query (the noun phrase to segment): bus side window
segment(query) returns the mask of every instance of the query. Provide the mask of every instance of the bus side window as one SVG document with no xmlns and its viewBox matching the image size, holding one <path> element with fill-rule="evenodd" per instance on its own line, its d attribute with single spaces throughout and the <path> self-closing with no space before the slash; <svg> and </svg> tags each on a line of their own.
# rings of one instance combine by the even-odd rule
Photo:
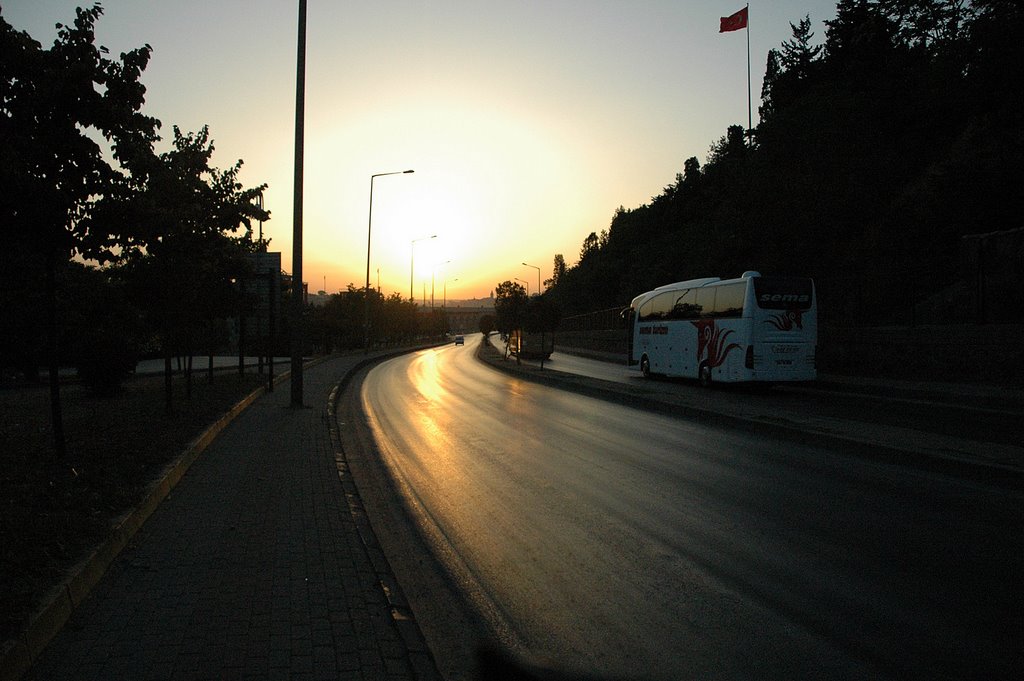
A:
<svg viewBox="0 0 1024 681">
<path fill-rule="evenodd" d="M 746 291 L 746 282 L 733 284 L 717 287 L 714 316 L 726 318 L 734 318 L 742 316 Z"/>
<path fill-rule="evenodd" d="M 641 306 L 639 311 L 638 318 L 640 322 L 642 322 L 650 320 L 653 300 L 648 300 Z"/>
<path fill-rule="evenodd" d="M 694 317 L 708 317 L 714 315 L 715 305 L 715 287 L 710 287 L 706 288 L 701 288 L 696 290 L 696 299 L 695 304 Z"/>
<path fill-rule="evenodd" d="M 683 292 L 677 299 L 674 305 L 672 313 L 672 318 L 682 320 L 695 318 L 699 317 L 699 309 L 697 309 L 695 304 L 696 294 L 695 290 L 690 289 Z"/>
<path fill-rule="evenodd" d="M 672 306 L 675 296 L 674 292 L 666 292 L 657 296 L 652 300 L 653 308 L 651 315 L 652 319 L 665 320 L 671 318 Z"/>
</svg>

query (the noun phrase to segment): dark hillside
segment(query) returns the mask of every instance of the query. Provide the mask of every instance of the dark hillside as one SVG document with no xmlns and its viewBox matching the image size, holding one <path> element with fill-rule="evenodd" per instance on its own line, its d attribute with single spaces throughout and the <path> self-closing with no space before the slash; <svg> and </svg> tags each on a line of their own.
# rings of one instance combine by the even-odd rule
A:
<svg viewBox="0 0 1024 681">
<path fill-rule="evenodd" d="M 683 171 L 648 204 L 615 212 L 609 228 L 586 237 L 578 263 L 557 276 L 550 293 L 567 316 L 626 304 L 636 294 L 667 282 L 701 276 L 736 276 L 747 270 L 814 276 L 820 289 L 823 320 L 867 325 L 906 322 L 914 308 L 937 293 L 978 277 L 967 265 L 970 236 L 1021 228 L 1019 208 L 1024 126 L 1021 114 L 1024 12 L 1019 3 L 1002 0 L 842 0 L 821 44 L 816 46 L 807 19 L 794 24 L 793 38 L 769 53 L 758 127 L 749 134 L 734 125 L 713 145 L 703 168 L 694 157 L 683 163 Z M 1024 305 L 1018 302 L 1000 310 L 1004 322 L 1024 320 Z M 1002 295 L 1020 301 L 1020 284 Z M 1021 259 L 1012 249 L 998 257 Z"/>
</svg>

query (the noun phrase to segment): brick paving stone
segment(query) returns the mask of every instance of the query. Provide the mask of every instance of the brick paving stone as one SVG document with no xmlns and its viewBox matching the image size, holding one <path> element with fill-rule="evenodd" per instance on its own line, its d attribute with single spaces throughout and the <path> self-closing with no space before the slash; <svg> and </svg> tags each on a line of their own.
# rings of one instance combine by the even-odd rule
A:
<svg viewBox="0 0 1024 681">
<path fill-rule="evenodd" d="M 331 439 L 327 401 L 331 389 L 364 358 L 360 355 L 330 359 L 304 371 L 306 408 L 291 408 L 287 381 L 237 416 L 200 457 L 149 519 L 27 674 L 25 679 L 163 679 L 232 678 L 440 680 L 435 664 L 415 645 L 415 657 L 397 627 L 380 583 L 392 580 L 364 518 L 344 463 Z"/>
</svg>

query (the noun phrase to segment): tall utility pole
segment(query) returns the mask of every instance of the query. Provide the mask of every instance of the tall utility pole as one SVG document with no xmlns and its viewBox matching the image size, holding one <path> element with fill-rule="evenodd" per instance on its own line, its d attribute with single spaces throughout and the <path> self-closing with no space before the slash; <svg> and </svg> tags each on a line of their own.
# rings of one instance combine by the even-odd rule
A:
<svg viewBox="0 0 1024 681">
<path fill-rule="evenodd" d="M 307 0 L 299 0 L 296 89 L 294 184 L 293 215 L 293 246 L 291 330 L 291 407 L 303 407 L 303 368 L 302 364 L 304 339 L 303 317 L 302 220 L 303 193 L 304 125 L 305 58 Z"/>
</svg>

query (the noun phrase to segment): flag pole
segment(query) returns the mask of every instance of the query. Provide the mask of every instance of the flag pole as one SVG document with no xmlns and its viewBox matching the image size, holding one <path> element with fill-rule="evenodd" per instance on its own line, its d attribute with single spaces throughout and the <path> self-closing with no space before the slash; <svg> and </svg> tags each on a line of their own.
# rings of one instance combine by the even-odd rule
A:
<svg viewBox="0 0 1024 681">
<path fill-rule="evenodd" d="M 748 124 L 746 136 L 752 136 L 752 94 L 751 81 L 749 23 L 749 2 L 744 8 L 727 17 L 720 17 L 720 24 L 719 33 L 730 32 L 746 28 L 747 58 L 747 84 L 748 106 Z"/>
<path fill-rule="evenodd" d="M 749 4 L 746 5 L 747 13 L 746 31 L 747 45 L 747 65 L 748 97 L 748 137 L 752 136 L 752 106 L 751 83 L 750 57 L 749 20 Z"/>
</svg>

